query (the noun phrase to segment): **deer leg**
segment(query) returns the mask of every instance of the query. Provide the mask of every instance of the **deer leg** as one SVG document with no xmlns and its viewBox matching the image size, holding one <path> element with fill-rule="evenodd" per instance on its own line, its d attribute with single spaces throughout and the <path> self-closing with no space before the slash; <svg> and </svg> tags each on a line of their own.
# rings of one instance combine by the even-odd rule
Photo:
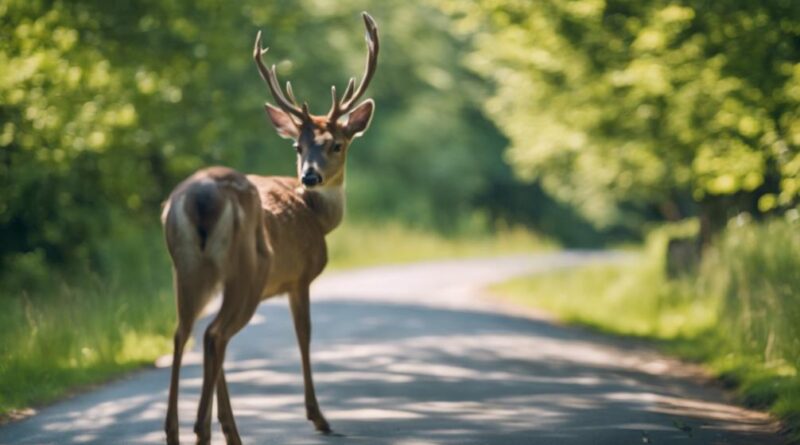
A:
<svg viewBox="0 0 800 445">
<path fill-rule="evenodd" d="M 208 294 L 208 282 L 186 280 L 186 273 L 181 273 L 176 267 L 173 271 L 178 312 L 178 324 L 174 336 L 174 344 L 167 412 L 165 423 L 165 429 L 168 445 L 179 445 L 178 400 L 180 370 L 184 348 L 190 336 L 199 308 L 204 302 Z"/>
<path fill-rule="evenodd" d="M 167 414 L 165 424 L 165 430 L 167 437 L 167 443 L 170 445 L 175 445 L 179 444 L 179 428 L 177 412 L 178 398 L 179 377 L 182 357 L 184 348 L 191 331 L 191 324 L 187 325 L 183 323 L 179 323 L 174 335 L 174 348 L 169 393 Z"/>
<path fill-rule="evenodd" d="M 201 396 L 194 430 L 197 437 L 197 444 L 209 444 L 211 432 L 211 406 L 214 389 L 217 388 L 218 404 L 222 407 L 220 415 L 228 444 L 237 444 L 241 443 L 234 421 L 224 376 L 223 365 L 226 347 L 229 341 L 239 330 L 245 326 L 252 316 L 258 303 L 258 294 L 250 284 L 243 280 L 232 280 L 225 285 L 222 305 L 217 316 L 208 327 L 204 337 L 204 375 Z"/>
<path fill-rule="evenodd" d="M 210 443 L 211 427 L 210 423 L 211 419 L 211 401 L 224 357 L 224 353 L 226 342 L 222 336 L 220 330 L 219 315 L 209 326 L 204 335 L 204 371 L 202 389 L 194 431 L 197 437 L 197 445 Z"/>
<path fill-rule="evenodd" d="M 218 417 L 224 434 L 226 438 L 226 443 L 230 445 L 240 445 L 241 442 L 234 418 L 224 373 L 223 369 L 217 382 L 217 393 Z"/>
<path fill-rule="evenodd" d="M 331 430 L 319 407 L 316 396 L 312 376 L 309 352 L 311 332 L 311 326 L 309 300 L 309 288 L 308 284 L 301 284 L 294 291 L 290 293 L 290 304 L 297 338 L 301 355 L 302 369 L 304 382 L 305 398 L 305 402 L 308 420 L 312 421 L 317 430 L 323 432 L 330 432 Z"/>
</svg>

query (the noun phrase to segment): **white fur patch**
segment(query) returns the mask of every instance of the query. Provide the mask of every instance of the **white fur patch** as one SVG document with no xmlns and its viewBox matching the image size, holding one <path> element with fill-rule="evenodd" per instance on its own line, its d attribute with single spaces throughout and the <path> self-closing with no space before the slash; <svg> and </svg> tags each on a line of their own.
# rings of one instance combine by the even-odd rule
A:
<svg viewBox="0 0 800 445">
<path fill-rule="evenodd" d="M 233 233 L 234 219 L 233 209 L 231 203 L 226 200 L 224 204 L 224 208 L 218 220 L 210 233 L 206 243 L 205 254 L 209 256 L 218 267 L 222 267 L 228 253 Z"/>
<path fill-rule="evenodd" d="M 321 196 L 326 205 L 337 206 L 343 205 L 345 195 L 343 186 L 321 186 L 310 190 Z"/>
<path fill-rule="evenodd" d="M 178 246 L 183 247 L 183 248 L 196 245 L 196 230 L 190 220 L 185 210 L 185 195 L 181 195 L 175 204 L 175 222 L 177 229 L 176 231 L 178 235 Z"/>
<path fill-rule="evenodd" d="M 225 201 L 223 210 L 213 228 L 206 241 L 205 249 L 201 250 L 201 239 L 196 227 L 191 221 L 185 209 L 185 196 L 180 196 L 174 204 L 177 239 L 175 249 L 180 262 L 190 269 L 198 265 L 203 258 L 209 258 L 216 266 L 221 268 L 226 258 L 233 233 L 234 217 L 233 210 L 230 202 Z"/>
</svg>

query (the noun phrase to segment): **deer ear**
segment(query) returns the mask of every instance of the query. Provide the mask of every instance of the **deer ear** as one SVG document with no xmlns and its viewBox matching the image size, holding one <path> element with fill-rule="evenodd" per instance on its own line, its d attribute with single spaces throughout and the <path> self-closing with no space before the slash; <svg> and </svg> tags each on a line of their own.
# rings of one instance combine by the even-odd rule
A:
<svg viewBox="0 0 800 445">
<path fill-rule="evenodd" d="M 278 108 L 273 106 L 268 103 L 265 103 L 265 109 L 273 125 L 280 136 L 284 138 L 297 140 L 299 134 L 298 126 L 289 114 Z"/>
<path fill-rule="evenodd" d="M 344 127 L 344 132 L 348 138 L 354 138 L 362 135 L 368 128 L 372 118 L 375 105 L 373 99 L 367 99 L 350 112 L 346 123 Z"/>
</svg>

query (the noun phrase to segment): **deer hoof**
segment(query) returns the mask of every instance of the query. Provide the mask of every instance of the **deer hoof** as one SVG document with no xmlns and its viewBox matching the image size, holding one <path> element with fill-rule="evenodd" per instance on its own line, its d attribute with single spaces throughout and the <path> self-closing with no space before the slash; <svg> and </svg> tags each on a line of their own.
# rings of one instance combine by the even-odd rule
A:
<svg viewBox="0 0 800 445">
<path fill-rule="evenodd" d="M 231 428 L 224 426 L 222 428 L 226 441 L 226 445 L 243 445 L 238 432 L 235 427 Z"/>
<path fill-rule="evenodd" d="M 307 406 L 307 419 L 313 422 L 316 430 L 325 433 L 329 433 L 332 431 L 328 423 L 317 406 Z"/>
<path fill-rule="evenodd" d="M 196 440 L 196 444 L 199 445 L 210 445 L 210 440 L 211 436 L 210 431 L 206 432 L 201 432 L 195 431 L 197 439 Z"/>
<path fill-rule="evenodd" d="M 323 418 L 320 418 L 316 419 L 311 419 L 314 424 L 316 430 L 321 432 L 324 433 L 328 433 L 332 432 L 332 431 L 327 421 Z"/>
</svg>

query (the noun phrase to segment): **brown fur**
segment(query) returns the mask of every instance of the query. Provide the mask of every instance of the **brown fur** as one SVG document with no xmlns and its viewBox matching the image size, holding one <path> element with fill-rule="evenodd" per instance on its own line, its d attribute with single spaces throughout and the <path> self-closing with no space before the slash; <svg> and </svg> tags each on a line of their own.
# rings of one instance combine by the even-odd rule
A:
<svg viewBox="0 0 800 445">
<path fill-rule="evenodd" d="M 211 393 L 216 385 L 220 421 L 229 443 L 240 443 L 233 416 L 222 368 L 225 346 L 230 338 L 248 323 L 261 300 L 288 292 L 301 354 L 306 397 L 307 416 L 319 430 L 326 431 L 330 429 L 318 406 L 311 376 L 309 349 L 310 336 L 309 285 L 323 270 L 327 262 L 325 236 L 340 223 L 343 213 L 343 200 L 329 198 L 343 192 L 337 184 L 319 190 L 334 190 L 333 194 L 304 188 L 296 178 L 246 175 L 224 167 L 212 167 L 197 172 L 178 186 L 165 204 L 163 219 L 167 244 L 173 261 L 179 320 L 175 336 L 172 373 L 166 429 L 169 443 L 178 443 L 177 412 L 177 391 L 182 351 L 197 317 L 219 287 L 224 292 L 220 312 L 207 329 L 204 340 L 204 382 L 195 430 L 201 444 L 210 439 L 210 413 Z"/>
<path fill-rule="evenodd" d="M 289 291 L 300 283 L 313 281 L 322 271 L 327 263 L 327 250 L 322 222 L 328 215 L 324 210 L 315 206 L 317 194 L 312 191 L 305 191 L 296 178 L 286 177 L 269 177 L 250 175 L 246 177 L 255 185 L 259 192 L 263 209 L 263 220 L 268 248 L 272 257 L 278 259 L 270 265 L 269 280 L 262 295 L 264 299 Z"/>
<path fill-rule="evenodd" d="M 210 423 L 211 392 L 217 387 L 219 412 L 226 435 L 238 435 L 235 430 L 226 384 L 221 367 L 226 342 L 248 322 L 258 304 L 259 290 L 263 288 L 268 275 L 270 260 L 264 234 L 262 213 L 258 191 L 242 174 L 224 167 L 211 167 L 197 172 L 178 186 L 167 201 L 162 216 L 168 249 L 172 257 L 178 314 L 178 326 L 175 333 L 173 361 L 166 427 L 168 443 L 178 443 L 177 404 L 177 391 L 182 353 L 195 321 L 216 290 L 221 288 L 224 296 L 221 309 L 206 331 L 204 339 L 204 374 L 202 395 L 195 428 L 199 442 L 206 443 L 211 433 L 203 428 Z"/>
</svg>

